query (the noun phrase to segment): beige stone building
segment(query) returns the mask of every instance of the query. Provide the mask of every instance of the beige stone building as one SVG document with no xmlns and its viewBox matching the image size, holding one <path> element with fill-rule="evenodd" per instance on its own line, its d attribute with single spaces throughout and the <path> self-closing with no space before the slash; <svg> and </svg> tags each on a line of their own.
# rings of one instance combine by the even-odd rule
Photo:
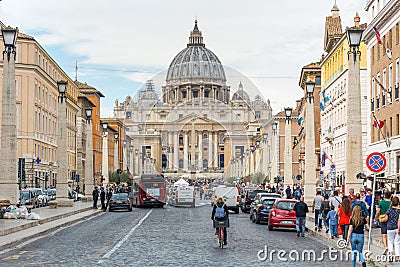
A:
<svg viewBox="0 0 400 267">
<path fill-rule="evenodd" d="M 121 103 L 116 102 L 114 109 L 114 117 L 123 119 L 127 129 L 127 135 L 132 139 L 134 162 L 134 170 L 136 174 L 156 172 L 163 172 L 172 179 L 180 176 L 196 178 L 218 178 L 241 177 L 255 172 L 258 167 L 251 155 L 251 150 L 254 145 L 254 139 L 260 132 L 261 124 L 271 118 L 271 108 L 268 101 L 264 101 L 260 95 L 251 100 L 242 83 L 238 85 L 237 91 L 231 96 L 231 89 L 227 84 L 227 80 L 222 63 L 212 51 L 205 47 L 202 35 L 198 28 L 196 20 L 193 31 L 191 31 L 187 47 L 178 53 L 172 61 L 168 70 L 165 84 L 160 95 L 152 82 L 148 81 L 145 87 L 139 91 L 135 98 L 129 96 Z"/>
<path fill-rule="evenodd" d="M 16 49 L 15 79 L 17 94 L 17 123 L 18 157 L 25 159 L 25 166 L 26 180 L 23 185 L 34 187 L 46 187 L 55 185 L 57 177 L 57 160 L 56 156 L 58 131 L 57 128 L 58 106 L 58 94 L 57 81 L 64 80 L 68 81 L 67 98 L 67 141 L 68 177 L 71 178 L 77 173 L 77 158 L 76 149 L 77 129 L 76 120 L 79 109 L 78 102 L 78 88 L 63 70 L 58 65 L 38 42 L 31 36 L 19 32 L 17 40 Z M 4 49 L 3 41 L 0 49 Z M 1 61 L 0 69 L 3 66 Z M 6 26 L 1 23 L 1 27 Z"/>
<path fill-rule="evenodd" d="M 400 71 L 400 2 L 395 0 L 387 1 L 381 1 L 371 0 L 367 2 L 366 8 L 368 15 L 368 25 L 363 34 L 363 38 L 367 48 L 367 60 L 368 70 L 367 77 L 369 93 L 370 110 L 369 114 L 373 113 L 378 120 L 384 121 L 384 125 L 382 129 L 373 128 L 373 116 L 370 115 L 369 134 L 370 138 L 369 143 L 369 152 L 379 151 L 385 155 L 387 162 L 387 166 L 383 173 L 380 174 L 380 181 L 387 182 L 388 187 L 399 189 L 400 159 L 400 93 L 399 94 Z M 378 44 L 373 27 L 376 27 L 380 33 L 380 37 L 382 44 Z M 391 49 L 391 59 L 386 53 L 386 48 Z M 384 89 L 380 87 L 379 83 L 383 85 Z"/>
</svg>

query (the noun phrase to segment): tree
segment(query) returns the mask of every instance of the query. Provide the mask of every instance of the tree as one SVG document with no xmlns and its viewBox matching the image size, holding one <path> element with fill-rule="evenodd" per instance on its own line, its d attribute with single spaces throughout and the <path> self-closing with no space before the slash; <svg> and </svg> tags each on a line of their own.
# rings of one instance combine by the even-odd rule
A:
<svg viewBox="0 0 400 267">
<path fill-rule="evenodd" d="M 261 184 L 264 180 L 265 174 L 261 172 L 257 172 L 251 175 L 251 183 L 256 184 Z"/>
</svg>

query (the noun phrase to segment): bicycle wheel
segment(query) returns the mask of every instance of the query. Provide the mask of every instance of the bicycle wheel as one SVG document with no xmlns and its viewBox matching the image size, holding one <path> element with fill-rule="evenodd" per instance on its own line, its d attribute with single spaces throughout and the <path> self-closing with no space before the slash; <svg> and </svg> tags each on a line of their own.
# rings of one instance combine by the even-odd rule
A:
<svg viewBox="0 0 400 267">
<path fill-rule="evenodd" d="M 220 248 L 223 249 L 224 245 L 224 234 L 223 227 L 220 227 L 219 230 L 219 240 Z"/>
</svg>

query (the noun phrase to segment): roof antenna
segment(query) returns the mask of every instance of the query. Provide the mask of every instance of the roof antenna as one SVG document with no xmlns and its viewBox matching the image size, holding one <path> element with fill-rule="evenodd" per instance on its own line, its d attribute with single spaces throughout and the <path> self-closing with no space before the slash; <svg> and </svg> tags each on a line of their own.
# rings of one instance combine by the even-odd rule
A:
<svg viewBox="0 0 400 267">
<path fill-rule="evenodd" d="M 75 71 L 75 81 L 77 81 L 78 71 L 78 67 L 77 62 L 76 60 Z"/>
</svg>

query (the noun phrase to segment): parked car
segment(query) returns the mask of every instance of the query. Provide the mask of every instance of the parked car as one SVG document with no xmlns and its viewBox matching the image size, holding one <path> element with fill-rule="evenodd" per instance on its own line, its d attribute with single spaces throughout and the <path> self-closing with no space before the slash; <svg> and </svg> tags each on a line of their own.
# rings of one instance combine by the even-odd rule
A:
<svg viewBox="0 0 400 267">
<path fill-rule="evenodd" d="M 22 189 L 21 200 L 21 205 L 29 205 L 33 206 L 33 208 L 39 207 L 39 202 L 36 193 L 36 191 L 31 189 L 24 189 L 23 191 Z"/>
<path fill-rule="evenodd" d="M 132 211 L 132 206 L 133 202 L 131 198 L 128 197 L 128 193 L 117 193 L 113 194 L 109 202 L 109 211 L 112 211 L 118 209 L 127 209 L 128 211 Z"/>
<path fill-rule="evenodd" d="M 37 196 L 39 206 L 42 206 L 43 207 L 48 205 L 47 195 L 43 192 L 42 188 L 35 188 L 31 189 L 34 190 Z"/>
<path fill-rule="evenodd" d="M 267 198 L 279 199 L 283 197 L 279 194 L 272 193 L 268 193 L 260 192 L 262 193 L 257 193 L 255 197 L 253 202 L 251 202 L 250 207 L 250 220 L 253 220 L 253 212 L 256 207 L 261 204 L 262 201 Z"/>
<path fill-rule="evenodd" d="M 277 198 L 262 198 L 260 202 L 256 205 L 254 207 L 252 210 L 250 217 L 252 221 L 253 222 L 258 224 L 262 221 L 267 222 L 268 224 L 269 215 L 274 203 L 275 202 Z"/>
<path fill-rule="evenodd" d="M 278 199 L 274 204 L 270 212 L 268 222 L 268 228 L 271 232 L 275 227 L 296 228 L 296 214 L 294 210 L 293 210 L 295 203 L 296 205 L 297 200 L 291 199 Z"/>
<path fill-rule="evenodd" d="M 243 213 L 244 212 L 250 212 L 250 208 L 251 204 L 254 200 L 257 193 L 268 193 L 268 191 L 263 189 L 246 189 L 245 188 L 244 193 L 241 197 L 240 201 L 241 203 L 240 207 Z"/>
</svg>

